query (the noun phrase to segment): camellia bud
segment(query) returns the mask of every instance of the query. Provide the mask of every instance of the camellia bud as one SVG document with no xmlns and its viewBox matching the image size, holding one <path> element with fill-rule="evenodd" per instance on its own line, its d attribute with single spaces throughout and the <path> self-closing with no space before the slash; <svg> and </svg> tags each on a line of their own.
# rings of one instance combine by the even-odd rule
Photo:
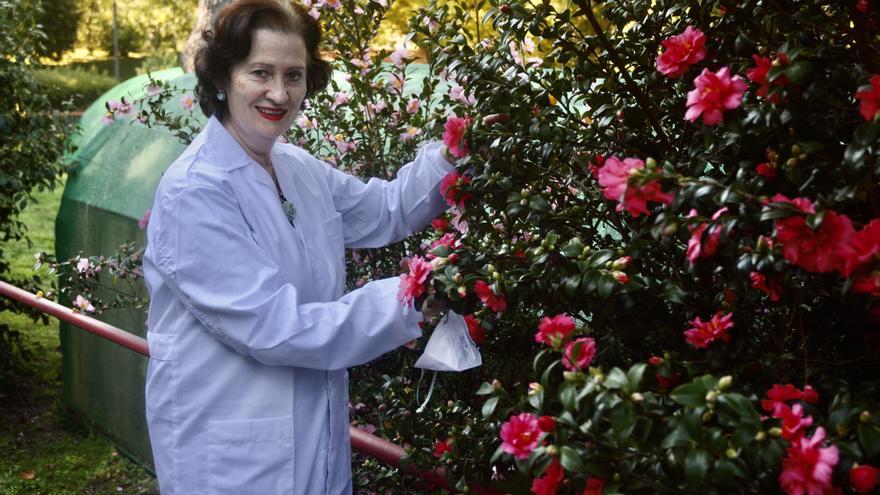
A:
<svg viewBox="0 0 880 495">
<path fill-rule="evenodd" d="M 798 160 L 795 158 L 793 157 L 786 160 L 785 164 L 790 167 L 793 167 L 797 165 L 798 164 Z"/>
<path fill-rule="evenodd" d="M 738 457 L 738 454 L 736 450 L 732 448 L 728 448 L 725 452 L 726 457 L 729 459 L 734 459 Z"/>
<path fill-rule="evenodd" d="M 467 295 L 467 291 L 466 287 L 462 286 L 459 286 L 457 289 L 457 293 L 458 293 L 460 297 L 464 297 Z"/>
<path fill-rule="evenodd" d="M 705 400 L 710 403 L 715 401 L 718 395 L 717 391 L 712 390 L 714 391 L 709 391 L 706 395 Z"/>
<path fill-rule="evenodd" d="M 453 280 L 456 284 L 460 284 L 461 283 L 463 279 L 463 275 L 459 272 L 460 273 L 456 273 L 452 278 Z"/>
<path fill-rule="evenodd" d="M 706 411 L 705 411 L 702 416 L 701 418 L 703 422 L 707 422 L 712 419 L 714 415 L 714 411 L 710 409 Z"/>
<path fill-rule="evenodd" d="M 458 255 L 455 253 L 451 253 L 448 257 L 448 259 L 449 263 L 454 264 L 456 263 L 458 259 Z"/>
<path fill-rule="evenodd" d="M 766 433 L 763 431 L 759 431 L 755 436 L 755 440 L 759 442 L 761 442 L 765 440 L 766 438 Z"/>
<path fill-rule="evenodd" d="M 648 157 L 645 161 L 645 166 L 649 168 L 654 168 L 658 165 L 655 159 L 651 157 Z"/>
<path fill-rule="evenodd" d="M 532 382 L 529 384 L 529 388 L 528 395 L 531 396 L 536 395 L 543 392 L 544 388 L 543 387 L 540 383 L 536 382 Z"/>
<path fill-rule="evenodd" d="M 619 258 L 612 263 L 612 270 L 624 270 L 630 265 L 632 261 L 632 257 L 628 256 L 624 256 Z"/>
<path fill-rule="evenodd" d="M 509 13 L 510 9 L 510 6 L 507 4 L 502 4 L 499 8 L 500 12 L 504 14 L 505 14 Z"/>
<path fill-rule="evenodd" d="M 794 155 L 798 155 L 801 153 L 801 149 L 799 145 L 795 144 L 791 146 L 791 154 Z"/>
<path fill-rule="evenodd" d="M 579 372 L 565 371 L 563 374 L 565 380 L 571 382 L 576 382 L 581 381 L 582 377 L 583 379 L 583 374 Z"/>
<path fill-rule="evenodd" d="M 678 224 L 675 222 L 670 222 L 663 227 L 662 234 L 665 236 L 667 236 L 675 234 L 678 230 Z"/>
<path fill-rule="evenodd" d="M 871 411 L 865 410 L 860 413 L 859 418 L 860 422 L 865 423 L 867 423 L 871 421 L 872 417 Z"/>
<path fill-rule="evenodd" d="M 557 457 L 559 454 L 559 448 L 554 445 L 548 445 L 550 446 L 546 447 L 545 451 L 547 455 L 553 457 Z"/>
<path fill-rule="evenodd" d="M 555 431 L 556 427 L 556 421 L 552 416 L 544 415 L 538 418 L 538 426 L 542 431 L 547 432 L 551 432 Z"/>
<path fill-rule="evenodd" d="M 437 257 L 430 261 L 430 263 L 432 267 L 432 271 L 436 271 L 448 263 L 448 259 L 443 257 Z"/>
<path fill-rule="evenodd" d="M 502 385 L 500 381 L 497 379 L 493 379 L 492 383 L 491 384 L 493 391 L 499 391 L 502 389 Z"/>
<path fill-rule="evenodd" d="M 650 365 L 657 366 L 663 364 L 664 360 L 662 357 L 656 356 L 651 356 L 648 361 Z"/>
<path fill-rule="evenodd" d="M 772 436 L 777 437 L 781 436 L 782 431 L 780 427 L 773 427 L 769 429 L 768 433 Z"/>
<path fill-rule="evenodd" d="M 638 392 L 635 392 L 630 395 L 631 400 L 636 403 L 640 403 L 644 401 L 644 395 Z"/>
<path fill-rule="evenodd" d="M 497 281 L 501 279 L 501 275 L 498 271 L 492 273 L 492 278 Z"/>
<path fill-rule="evenodd" d="M 733 379 L 731 375 L 727 375 L 720 378 L 718 384 L 718 389 L 723 392 L 727 390 L 732 385 Z"/>
<path fill-rule="evenodd" d="M 491 264 L 487 264 L 486 267 L 487 272 L 490 273 L 490 274 L 495 272 L 496 270 L 496 268 Z"/>
</svg>

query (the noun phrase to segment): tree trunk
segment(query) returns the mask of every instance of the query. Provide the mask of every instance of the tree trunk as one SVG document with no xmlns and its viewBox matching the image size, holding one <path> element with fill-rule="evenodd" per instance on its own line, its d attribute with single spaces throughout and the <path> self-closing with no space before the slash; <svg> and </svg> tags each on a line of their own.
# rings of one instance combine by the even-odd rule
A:
<svg viewBox="0 0 880 495">
<path fill-rule="evenodd" d="M 198 10 L 195 23 L 189 37 L 186 42 L 180 55 L 181 65 L 186 72 L 192 72 L 195 55 L 202 43 L 202 34 L 204 30 L 209 28 L 215 16 L 221 9 L 233 0 L 199 0 Z"/>
</svg>

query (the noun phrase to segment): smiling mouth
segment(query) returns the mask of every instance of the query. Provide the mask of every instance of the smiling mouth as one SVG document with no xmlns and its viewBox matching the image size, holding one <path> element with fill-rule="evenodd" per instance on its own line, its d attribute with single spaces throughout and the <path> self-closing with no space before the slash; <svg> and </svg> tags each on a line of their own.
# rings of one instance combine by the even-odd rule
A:
<svg viewBox="0 0 880 495">
<path fill-rule="evenodd" d="M 284 109 L 257 106 L 256 109 L 260 115 L 268 120 L 275 121 L 281 120 L 288 111 Z"/>
</svg>

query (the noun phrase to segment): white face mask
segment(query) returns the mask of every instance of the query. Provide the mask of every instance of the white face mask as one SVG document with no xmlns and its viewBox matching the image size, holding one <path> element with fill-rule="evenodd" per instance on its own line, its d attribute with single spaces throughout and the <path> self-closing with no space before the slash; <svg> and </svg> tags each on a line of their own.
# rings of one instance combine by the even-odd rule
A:
<svg viewBox="0 0 880 495">
<path fill-rule="evenodd" d="M 462 371 L 482 365 L 482 360 L 479 350 L 471 339 L 464 318 L 452 311 L 448 311 L 430 337 L 427 343 L 423 353 L 415 363 L 415 367 L 428 370 L 443 371 Z"/>
<path fill-rule="evenodd" d="M 417 403 L 421 383 L 425 370 L 434 370 L 434 372 L 427 396 L 416 412 L 421 414 L 432 395 L 438 371 L 462 371 L 482 365 L 480 352 L 470 337 L 465 320 L 462 316 L 450 310 L 444 317 L 431 335 L 423 353 L 413 366 L 422 369 L 416 391 L 416 397 Z"/>
</svg>

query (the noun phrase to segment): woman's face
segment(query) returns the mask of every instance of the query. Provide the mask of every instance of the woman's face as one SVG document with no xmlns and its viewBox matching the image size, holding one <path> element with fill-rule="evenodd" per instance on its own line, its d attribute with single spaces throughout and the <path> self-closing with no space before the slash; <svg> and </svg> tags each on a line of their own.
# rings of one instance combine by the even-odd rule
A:
<svg viewBox="0 0 880 495">
<path fill-rule="evenodd" d="M 290 128 L 306 95 L 307 50 L 302 37 L 296 34 L 279 32 L 266 29 L 259 29 L 253 32 L 250 52 L 247 58 L 232 67 L 226 91 L 229 111 L 223 123 L 245 148 L 257 153 L 267 153 L 281 134 Z"/>
</svg>

